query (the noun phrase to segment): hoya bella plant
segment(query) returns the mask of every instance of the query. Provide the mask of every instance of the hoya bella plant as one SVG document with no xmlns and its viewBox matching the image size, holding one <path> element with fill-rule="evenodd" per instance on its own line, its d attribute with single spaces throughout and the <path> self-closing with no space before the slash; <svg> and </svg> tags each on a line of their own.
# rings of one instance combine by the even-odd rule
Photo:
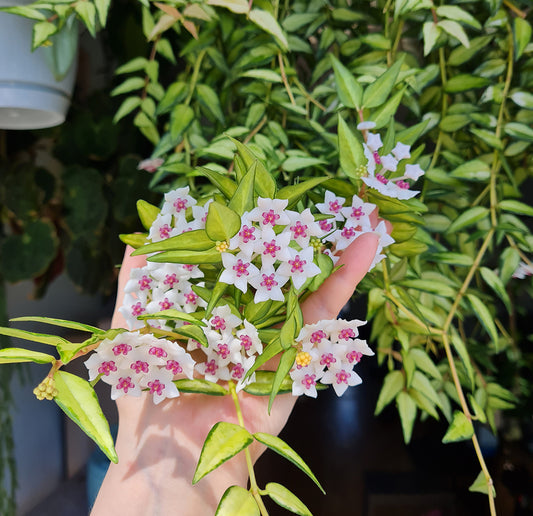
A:
<svg viewBox="0 0 533 516">
<path fill-rule="evenodd" d="M 86 330 L 92 334 L 83 345 L 9 328 L 2 332 L 57 345 L 59 359 L 19 350 L 3 350 L 1 361 L 35 360 L 53 364 L 49 376 L 36 392 L 41 398 L 53 398 L 84 427 L 114 461 L 113 444 L 89 384 L 101 380 L 110 383 L 113 397 L 151 390 L 155 401 L 189 392 L 208 392 L 232 396 L 239 414 L 237 390 L 270 395 L 270 406 L 279 392 L 316 395 L 316 389 L 330 385 L 338 392 L 359 381 L 354 363 L 373 352 L 386 371 L 375 414 L 393 402 L 397 406 L 405 441 L 410 442 L 416 419 L 445 419 L 449 425 L 443 443 L 471 440 L 481 469 L 470 489 L 486 494 L 491 514 L 496 514 L 494 486 L 473 425 L 487 425 L 497 433 L 496 414 L 510 408 L 525 421 L 533 390 L 524 373 L 532 359 L 521 325 L 527 307 L 516 300 L 530 300 L 533 240 L 528 224 L 533 208 L 522 199 L 530 185 L 533 132 L 531 5 L 527 0 L 479 0 L 267 1 L 263 0 L 141 1 L 138 28 L 148 42 L 146 55 L 139 55 L 117 68 L 117 84 L 111 95 L 125 97 L 114 119 L 130 119 L 155 148 L 138 166 L 153 173 L 151 188 L 166 194 L 161 209 L 141 202 L 138 211 L 148 234 L 122 237 L 148 258 L 148 266 L 132 273 L 122 311 L 132 328 L 106 331 L 57 319 L 54 323 Z M 323 321 L 311 328 L 303 326 L 299 302 L 334 270 L 337 253 L 352 239 L 369 230 L 380 235 L 380 248 L 373 267 L 358 289 L 368 297 L 366 318 L 372 326 L 370 347 L 357 338 L 359 322 Z M 100 0 L 65 4 L 40 2 L 7 10 L 36 19 L 34 45 L 49 41 L 70 16 L 77 16 L 93 33 L 105 25 L 110 4 Z M 213 432 L 240 435 L 235 454 L 255 439 L 284 454 L 309 473 L 303 462 L 276 439 L 219 423 Z M 89 369 L 89 381 L 62 372 L 61 365 L 81 356 Z M 299 514 L 307 514 L 283 488 L 271 487 L 268 493 Z M 206 444 L 199 461 L 196 479 L 207 473 L 205 458 L 216 452 Z M 261 366 L 276 354 L 280 359 L 277 371 L 265 372 Z M 222 503 L 254 497 L 236 488 Z M 187 353 L 197 346 L 203 359 L 192 362 Z M 392 228 L 377 223 L 374 206 Z M 250 512 L 261 505 L 255 497 Z"/>
</svg>

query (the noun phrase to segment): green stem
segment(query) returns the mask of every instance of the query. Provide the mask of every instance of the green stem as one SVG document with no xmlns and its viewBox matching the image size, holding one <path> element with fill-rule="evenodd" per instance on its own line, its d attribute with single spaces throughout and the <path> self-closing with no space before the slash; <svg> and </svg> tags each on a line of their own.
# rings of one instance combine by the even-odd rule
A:
<svg viewBox="0 0 533 516">
<path fill-rule="evenodd" d="M 206 53 L 206 49 L 203 49 L 199 54 L 197 59 L 195 60 L 194 67 L 190 82 L 190 89 L 187 97 L 185 101 L 185 105 L 189 105 L 192 99 L 194 92 L 196 84 L 197 83 L 201 64 Z"/>
<path fill-rule="evenodd" d="M 261 497 L 261 491 L 258 487 L 251 457 L 249 449 L 247 447 L 244 451 L 250 480 L 250 490 L 258 506 L 262 516 L 268 516 L 268 512 Z M 243 416 L 234 382 L 230 380 L 228 383 L 228 387 L 234 403 L 237 417 L 239 424 L 242 428 L 245 428 Z"/>
</svg>

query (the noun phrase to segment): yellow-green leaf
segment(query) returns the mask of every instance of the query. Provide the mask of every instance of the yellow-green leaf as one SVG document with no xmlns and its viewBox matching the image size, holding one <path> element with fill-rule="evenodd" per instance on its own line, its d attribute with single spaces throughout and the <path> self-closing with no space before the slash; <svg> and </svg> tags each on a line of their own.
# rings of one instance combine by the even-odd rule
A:
<svg viewBox="0 0 533 516">
<path fill-rule="evenodd" d="M 239 486 L 231 486 L 224 492 L 216 511 L 215 516 L 259 516 L 260 512 L 259 508 L 252 494 L 247 490 Z"/>
<path fill-rule="evenodd" d="M 304 503 L 288 489 L 281 484 L 270 482 L 265 487 L 265 491 L 272 500 L 280 506 L 299 516 L 312 516 L 312 514 Z"/>
<path fill-rule="evenodd" d="M 241 220 L 239 215 L 233 210 L 214 200 L 209 206 L 208 212 L 206 220 L 206 225 L 205 229 L 208 236 L 215 241 L 228 241 L 239 231 L 241 224 Z"/>
<path fill-rule="evenodd" d="M 56 358 L 53 356 L 48 354 L 20 348 L 4 348 L 0 350 L 0 364 L 9 363 L 31 362 L 43 364 L 53 362 Z"/>
<path fill-rule="evenodd" d="M 453 419 L 445 435 L 442 440 L 443 443 L 456 442 L 470 439 L 474 433 L 474 429 L 471 421 L 465 416 L 463 412 L 455 411 L 453 417 Z"/>
</svg>

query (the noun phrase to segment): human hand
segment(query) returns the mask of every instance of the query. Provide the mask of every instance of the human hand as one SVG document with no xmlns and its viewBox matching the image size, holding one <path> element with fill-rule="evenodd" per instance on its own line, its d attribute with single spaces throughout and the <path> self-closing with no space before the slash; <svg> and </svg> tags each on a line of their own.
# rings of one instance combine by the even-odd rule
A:
<svg viewBox="0 0 533 516">
<path fill-rule="evenodd" d="M 117 400 L 119 415 L 119 430 L 116 445 L 120 463 L 111 465 L 96 502 L 92 514 L 96 516 L 126 512 L 131 515 L 161 514 L 165 515 L 173 513 L 179 508 L 179 515 L 213 515 L 223 492 L 231 485 L 246 486 L 248 471 L 244 458 L 239 454 L 193 486 L 191 482 L 204 441 L 210 429 L 219 421 L 238 423 L 231 396 L 218 397 L 195 394 L 183 394 L 176 398 L 167 400 L 156 406 L 150 396 L 143 394 L 142 399 L 126 397 Z M 312 324 L 320 320 L 335 318 L 368 270 L 375 255 L 379 239 L 374 233 L 367 233 L 356 239 L 342 254 L 338 264 L 343 266 L 326 280 L 320 288 L 306 299 L 302 306 L 305 324 Z M 239 397 L 246 428 L 253 433 L 259 431 L 277 435 L 286 423 L 296 399 L 291 394 L 278 395 L 268 416 L 268 398 L 250 395 L 240 391 Z M 131 247 L 126 252 L 120 275 L 116 307 L 112 322 L 113 327 L 127 327 L 118 309 L 122 305 L 124 287 L 132 269 L 145 265 L 145 257 L 130 257 Z M 252 460 L 256 460 L 265 448 L 255 443 L 250 448 Z"/>
</svg>

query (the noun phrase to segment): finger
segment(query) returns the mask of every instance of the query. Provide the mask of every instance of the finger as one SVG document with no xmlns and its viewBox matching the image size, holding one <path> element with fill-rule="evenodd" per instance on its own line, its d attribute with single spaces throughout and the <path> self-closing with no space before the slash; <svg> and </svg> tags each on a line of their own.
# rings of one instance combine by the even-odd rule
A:
<svg viewBox="0 0 533 516">
<path fill-rule="evenodd" d="M 111 324 L 111 328 L 127 328 L 127 324 L 125 319 L 119 311 L 119 308 L 122 306 L 125 294 L 124 290 L 132 269 L 136 268 L 140 268 L 146 265 L 146 257 L 142 255 L 140 256 L 130 256 L 134 249 L 128 245 L 125 250 L 124 258 L 121 266 L 118 279 L 117 294 L 116 302 Z"/>
<path fill-rule="evenodd" d="M 304 320 L 306 324 L 313 324 L 323 319 L 334 319 L 352 295 L 356 287 L 368 271 L 376 253 L 380 236 L 373 233 L 364 233 L 345 249 L 337 264 L 342 266 L 323 283 L 320 288 L 306 299 L 302 305 Z"/>
</svg>

